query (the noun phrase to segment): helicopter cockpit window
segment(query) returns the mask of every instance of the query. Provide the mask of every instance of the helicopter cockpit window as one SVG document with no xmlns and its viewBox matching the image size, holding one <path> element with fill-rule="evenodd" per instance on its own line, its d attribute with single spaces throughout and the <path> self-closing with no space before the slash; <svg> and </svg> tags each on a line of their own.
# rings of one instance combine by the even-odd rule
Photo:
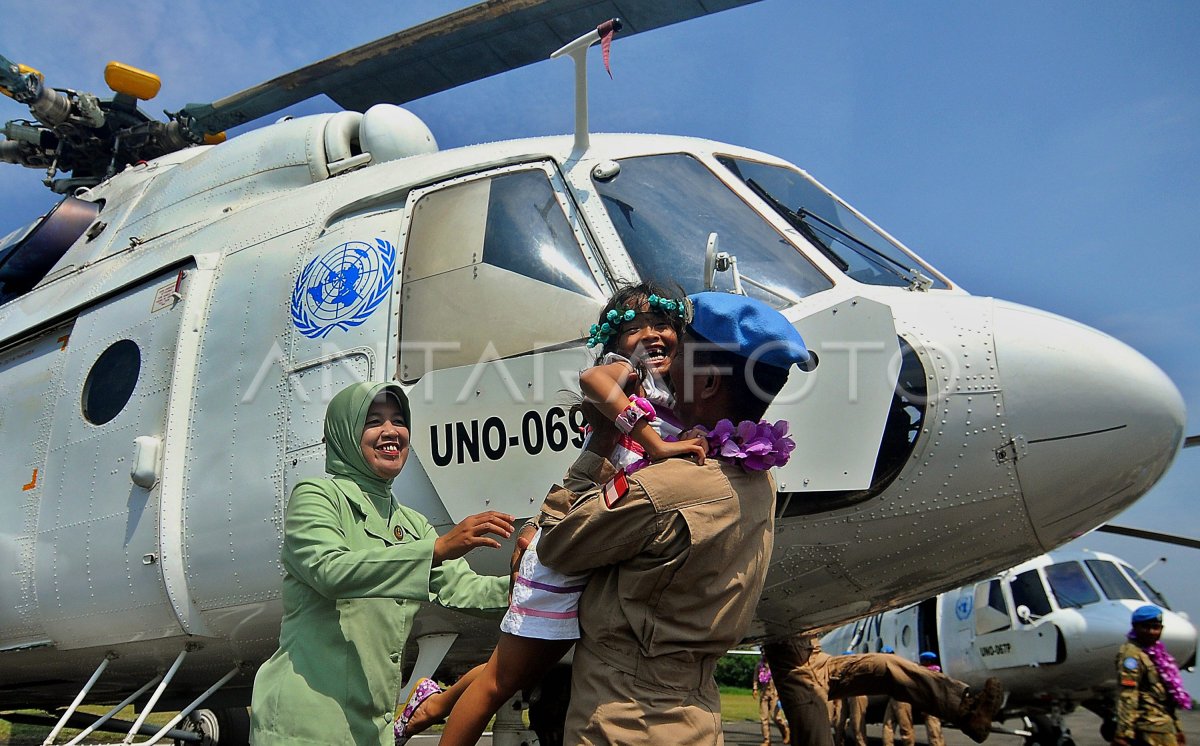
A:
<svg viewBox="0 0 1200 746">
<path fill-rule="evenodd" d="M 549 168 L 523 166 L 426 190 L 416 195 L 406 244 L 401 329 L 401 379 L 413 382 L 429 371 L 494 360 L 579 339 L 598 315 L 606 296 L 589 263 L 582 240 L 568 219 L 565 190 Z"/>
<path fill-rule="evenodd" d="M 599 299 L 603 296 L 567 221 L 542 171 L 524 171 L 498 177 L 492 181 L 488 207 L 483 256 L 483 262 L 583 295 Z"/>
<path fill-rule="evenodd" d="M 1122 564 L 1122 567 L 1128 576 L 1142 591 L 1151 602 L 1165 609 L 1172 609 L 1164 596 L 1153 586 L 1140 575 L 1136 570 L 1129 566 Z"/>
<path fill-rule="evenodd" d="M 1037 570 L 1029 570 L 1018 575 L 1009 583 L 1014 605 L 1027 607 L 1033 615 L 1042 616 L 1050 613 L 1052 609 L 1041 578 Z"/>
<path fill-rule="evenodd" d="M 1101 560 L 1086 560 L 1085 563 L 1100 586 L 1105 596 L 1111 600 L 1128 599 L 1141 600 L 1140 596 L 1133 586 L 1113 563 Z"/>
<path fill-rule="evenodd" d="M 977 634 L 985 634 L 1007 629 L 1011 626 L 1010 614 L 999 579 L 994 579 L 977 585 L 975 591 L 975 625 Z"/>
<path fill-rule="evenodd" d="M 67 196 L 47 214 L 27 227 L 10 233 L 0 244 L 0 304 L 7 303 L 34 288 L 49 272 L 92 222 L 100 209 L 99 204 Z"/>
<path fill-rule="evenodd" d="M 1059 606 L 1063 608 L 1079 608 L 1099 601 L 1100 597 L 1079 563 L 1072 561 L 1050 565 L 1045 568 L 1046 577 L 1052 591 Z"/>
<path fill-rule="evenodd" d="M 815 247 L 853 279 L 867 284 L 909 287 L 924 281 L 932 281 L 930 287 L 943 289 L 947 287 L 931 270 L 861 219 L 846 205 L 832 196 L 808 177 L 793 169 L 721 155 L 718 160 L 787 218 Z"/>
<path fill-rule="evenodd" d="M 782 309 L 792 301 L 832 287 L 832 283 L 811 264 L 793 245 L 697 159 L 683 153 L 628 158 L 621 161 L 619 172 L 610 178 L 592 180 L 611 221 L 642 278 L 676 282 L 689 294 L 705 290 L 705 251 L 710 233 L 718 234 L 718 250 L 736 257 L 739 275 L 772 288 L 770 292 L 746 283 L 746 293 Z M 716 272 L 715 290 L 733 289 L 732 271 Z"/>
</svg>

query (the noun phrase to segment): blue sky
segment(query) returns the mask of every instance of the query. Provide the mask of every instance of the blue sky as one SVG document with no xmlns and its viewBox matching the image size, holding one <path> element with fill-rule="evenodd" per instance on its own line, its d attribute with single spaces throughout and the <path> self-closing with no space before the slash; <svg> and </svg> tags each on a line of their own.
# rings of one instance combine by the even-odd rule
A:
<svg viewBox="0 0 1200 746">
<path fill-rule="evenodd" d="M 1200 296 L 1197 292 L 1200 194 L 1200 3 L 1164 0 L 1142 3 L 1090 0 L 983 2 L 767 0 L 754 5 L 615 42 L 612 80 L 593 75 L 591 118 L 593 131 L 667 132 L 712 138 L 769 151 L 801 166 L 875 220 L 967 290 L 1047 309 L 1111 333 L 1148 355 L 1174 379 L 1189 406 L 1189 433 L 1200 433 Z M 159 73 L 164 82 L 159 98 L 143 106 L 148 112 L 215 99 L 305 64 L 466 5 L 460 2 L 288 2 L 286 15 L 264 0 L 229 3 L 15 3 L 3 0 L 5 21 L 0 28 L 0 53 L 45 72 L 50 84 L 103 93 L 102 66 L 113 58 Z M 483 141 L 571 131 L 571 68 L 564 61 L 548 61 L 409 104 L 430 126 L 443 148 Z M 1200 448 L 1183 452 L 1163 482 L 1119 519 L 1119 523 L 1200 536 L 1196 495 L 1200 479 Z M 1200 554 L 1097 534 L 1080 540 L 1080 545 L 1115 552 L 1140 568 L 1162 554 L 1170 559 L 1147 574 L 1180 609 L 1200 615 L 1200 592 L 1192 573 Z M 0 170 L 0 236 L 56 202 L 35 171 L 4 165 Z M 3 120 L 25 116 L 12 101 L 2 100 Z M 335 110 L 322 99 L 301 107 L 303 112 Z"/>
</svg>

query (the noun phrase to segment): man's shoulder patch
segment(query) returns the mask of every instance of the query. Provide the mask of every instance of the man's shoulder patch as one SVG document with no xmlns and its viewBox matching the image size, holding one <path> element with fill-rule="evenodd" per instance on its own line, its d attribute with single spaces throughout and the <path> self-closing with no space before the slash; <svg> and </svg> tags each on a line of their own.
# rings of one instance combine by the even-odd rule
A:
<svg viewBox="0 0 1200 746">
<path fill-rule="evenodd" d="M 1137 657 L 1132 656 L 1128 656 L 1121 659 L 1118 674 L 1118 682 L 1121 687 L 1130 688 L 1136 688 L 1139 684 L 1139 673 L 1140 663 Z"/>
<path fill-rule="evenodd" d="M 604 500 L 607 508 L 612 508 L 618 504 L 629 492 L 629 483 L 626 473 L 623 471 L 618 473 L 615 477 L 604 485 L 603 492 Z"/>
</svg>

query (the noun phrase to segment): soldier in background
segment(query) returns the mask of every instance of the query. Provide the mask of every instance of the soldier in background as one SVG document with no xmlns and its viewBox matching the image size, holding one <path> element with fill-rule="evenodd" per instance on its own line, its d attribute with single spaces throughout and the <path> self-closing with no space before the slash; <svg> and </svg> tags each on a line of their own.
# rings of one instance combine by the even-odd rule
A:
<svg viewBox="0 0 1200 746">
<path fill-rule="evenodd" d="M 885 712 L 882 725 L 882 740 L 883 746 L 893 746 L 897 734 L 903 746 L 915 746 L 915 735 L 913 726 L 912 707 L 909 703 L 889 698 Z"/>
<path fill-rule="evenodd" d="M 929 670 L 898 656 L 872 653 L 832 657 L 823 652 L 817 639 L 809 634 L 799 634 L 764 644 L 764 653 L 772 667 L 775 683 L 792 731 L 792 746 L 832 746 L 831 728 L 828 719 L 828 702 L 831 698 L 883 694 L 914 704 L 923 710 L 956 723 L 965 735 L 981 744 L 989 736 L 991 724 L 1003 703 L 1003 691 L 997 678 L 989 678 L 981 689 L 972 689 L 962 682 Z"/>
<path fill-rule="evenodd" d="M 883 746 L 893 746 L 894 736 L 897 732 L 903 746 L 915 746 L 915 734 L 913 724 L 912 705 L 905 701 L 898 700 L 893 697 L 887 703 L 882 725 L 882 740 Z M 885 645 L 880 652 L 885 655 L 895 655 L 894 648 Z"/>
<path fill-rule="evenodd" d="M 928 746 L 945 746 L 945 741 L 942 732 L 940 719 L 931 713 L 923 713 L 927 734 Z M 926 668 L 937 673 L 942 672 L 937 654 L 931 651 L 922 651 L 919 656 L 919 663 Z"/>
<path fill-rule="evenodd" d="M 868 697 L 864 695 L 848 697 L 841 700 L 841 722 L 838 727 L 846 746 L 866 746 L 866 712 L 868 705 Z"/>
<path fill-rule="evenodd" d="M 828 711 L 829 721 L 832 725 L 833 729 L 832 736 L 833 742 L 833 746 L 844 746 L 845 738 L 845 716 L 844 701 L 840 699 L 830 699 L 828 703 Z"/>
<path fill-rule="evenodd" d="M 1128 639 L 1121 647 L 1116 658 L 1118 686 L 1116 698 L 1116 730 L 1112 746 L 1185 746 L 1186 741 L 1181 722 L 1177 714 L 1178 710 L 1192 708 L 1191 696 L 1184 689 L 1177 664 L 1160 640 L 1162 632 L 1162 610 L 1152 605 L 1145 605 L 1133 611 Z"/>
<path fill-rule="evenodd" d="M 784 744 L 790 742 L 790 733 L 788 723 L 779 705 L 778 695 L 769 666 L 764 658 L 760 657 L 752 682 L 752 689 L 754 696 L 758 699 L 763 741 L 763 746 L 767 746 L 771 743 L 770 728 L 772 720 L 779 730 Z"/>
</svg>

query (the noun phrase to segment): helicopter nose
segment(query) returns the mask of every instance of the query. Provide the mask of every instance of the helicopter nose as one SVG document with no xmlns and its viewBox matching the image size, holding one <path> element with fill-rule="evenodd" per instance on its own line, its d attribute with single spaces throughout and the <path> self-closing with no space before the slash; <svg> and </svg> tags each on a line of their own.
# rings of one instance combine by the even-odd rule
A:
<svg viewBox="0 0 1200 746">
<path fill-rule="evenodd" d="M 1182 444 L 1186 413 L 1180 391 L 1154 363 L 1122 342 L 1095 329 L 1044 311 L 996 300 L 994 308 L 994 334 L 998 367 L 1004 383 L 1004 408 L 1015 439 L 1016 469 L 1029 515 L 1040 543 L 1047 551 L 1091 529 L 1120 512 L 1149 489 L 1167 469 Z"/>
<path fill-rule="evenodd" d="M 1175 658 L 1184 668 L 1189 661 L 1193 666 L 1197 650 L 1197 629 L 1187 618 L 1171 611 L 1164 611 L 1163 630 L 1160 639 Z"/>
</svg>

